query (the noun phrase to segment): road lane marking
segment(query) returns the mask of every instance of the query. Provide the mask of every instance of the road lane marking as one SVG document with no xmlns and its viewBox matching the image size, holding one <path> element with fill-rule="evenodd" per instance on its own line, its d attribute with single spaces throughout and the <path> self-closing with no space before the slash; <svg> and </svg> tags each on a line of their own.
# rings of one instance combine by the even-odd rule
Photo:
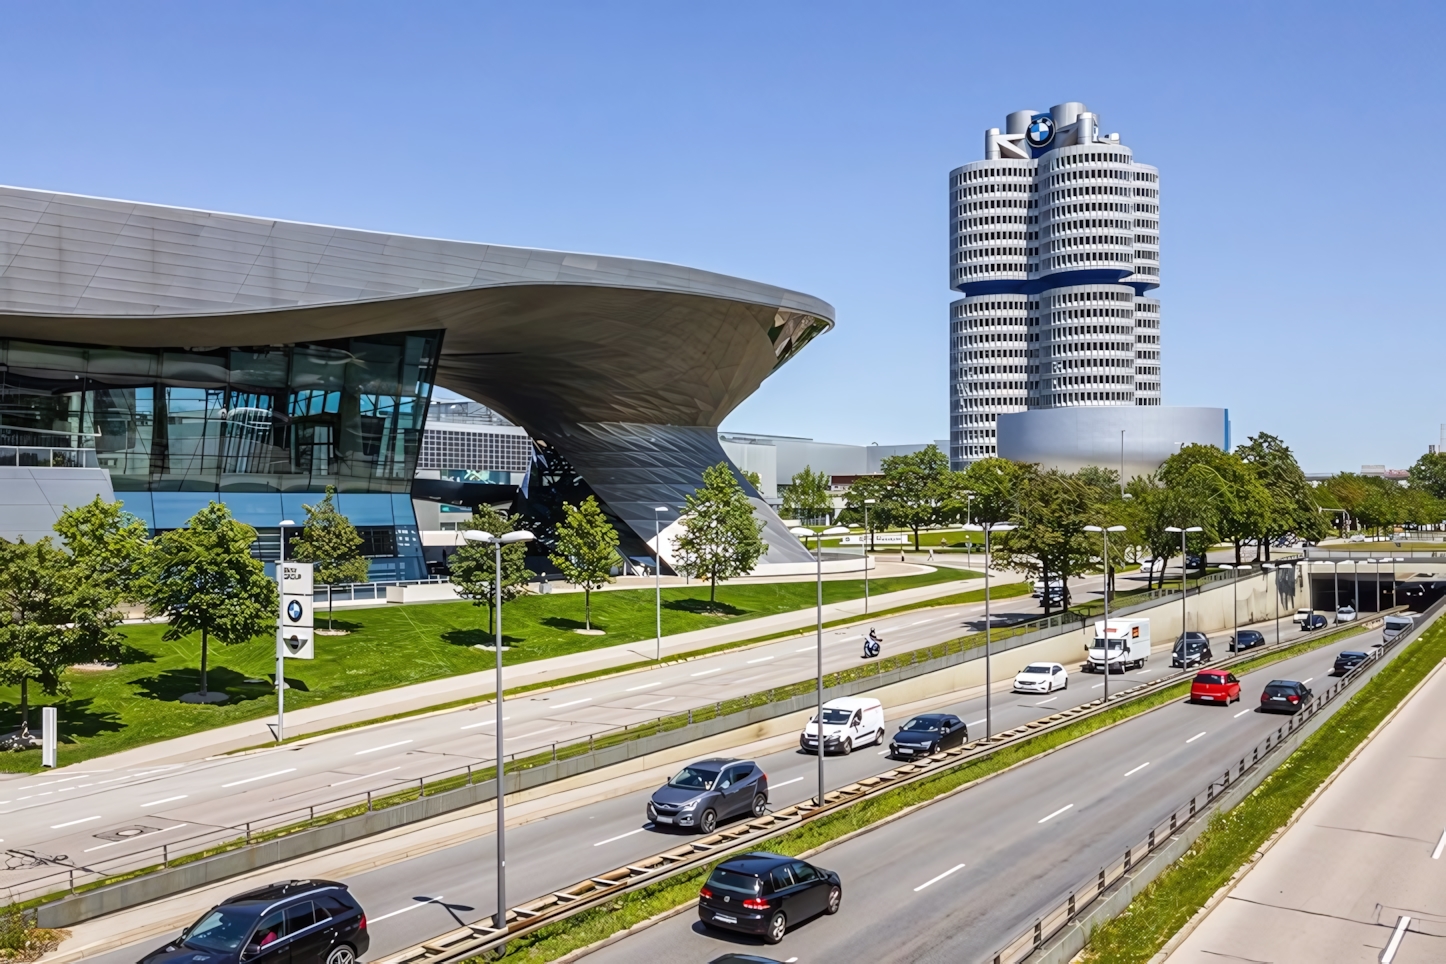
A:
<svg viewBox="0 0 1446 964">
<path fill-rule="evenodd" d="M 1040 825 L 1063 813 L 1072 808 L 1074 804 L 1070 804 L 1063 807 L 1038 821 Z"/>
<path fill-rule="evenodd" d="M 722 667 L 716 667 L 714 668 L 696 673 L 690 674 L 693 678 L 708 675 L 722 671 Z"/>
<path fill-rule="evenodd" d="M 330 787 L 335 787 L 371 777 L 378 776 L 400 769 L 402 767 L 398 766 L 374 773 L 357 776 L 346 780 L 336 782 L 328 785 Z"/>
<path fill-rule="evenodd" d="M 591 701 L 590 697 L 583 698 L 556 705 L 551 709 L 558 709 L 565 708 Z"/>
<path fill-rule="evenodd" d="M 480 722 L 466 725 L 459 729 L 464 730 L 490 725 L 494 725 L 496 722 L 495 718 Z M 510 717 L 504 716 L 503 719 L 504 722 L 510 720 Z"/>
<path fill-rule="evenodd" d="M 1247 709 L 1239 712 L 1234 715 L 1234 718 L 1238 718 L 1252 711 L 1251 709 Z"/>
<path fill-rule="evenodd" d="M 797 653 L 806 652 L 810 652 L 815 651 L 817 647 L 814 645 L 811 645 L 794 651 Z"/>
<path fill-rule="evenodd" d="M 1185 741 L 1186 744 L 1192 743 L 1205 735 L 1207 731 L 1202 731 L 1198 733 Z"/>
<path fill-rule="evenodd" d="M 99 815 L 66 822 L 58 825 L 52 825 L 49 829 L 61 829 L 101 819 L 103 818 Z"/>
<path fill-rule="evenodd" d="M 918 886 L 914 888 L 914 892 L 918 892 L 962 869 L 967 865 L 961 863 Z"/>
<path fill-rule="evenodd" d="M 1396 954 L 1405 932 L 1411 920 L 1410 916 L 1400 916 L 1390 939 L 1380 958 L 1380 964 L 1391 964 Z"/>
<path fill-rule="evenodd" d="M 1446 830 L 1443 830 L 1441 837 L 1432 854 L 1432 860 L 1439 860 L 1446 845 Z"/>
<path fill-rule="evenodd" d="M 1303 684 L 1311 682 L 1313 680 L 1313 676 L 1302 681 Z"/>
<path fill-rule="evenodd" d="M 187 794 L 181 794 L 146 803 L 141 804 L 142 807 L 151 807 L 188 798 Z"/>
<path fill-rule="evenodd" d="M 636 829 L 602 841 L 593 844 L 594 847 L 600 846 L 643 832 L 646 828 L 641 827 Z"/>
<path fill-rule="evenodd" d="M 1148 766 L 1149 762 L 1148 761 L 1140 765 L 1125 773 L 1124 776 L 1127 777 L 1136 773 Z"/>
<path fill-rule="evenodd" d="M 985 718 L 979 720 L 973 721 L 966 724 L 966 726 L 974 726 L 986 722 Z"/>
<path fill-rule="evenodd" d="M 289 773 L 294 772 L 297 768 L 288 768 L 239 780 L 221 785 L 222 788 L 229 788 L 240 785 Z"/>
<path fill-rule="evenodd" d="M 440 895 L 433 897 L 418 898 L 415 903 L 381 916 L 369 918 L 369 923 L 373 923 L 390 918 L 417 908 L 418 907 L 442 902 L 445 899 Z"/>
<path fill-rule="evenodd" d="M 408 739 L 355 752 L 354 755 L 363 755 L 409 744 L 415 741 Z"/>
<path fill-rule="evenodd" d="M 775 659 L 775 657 L 771 655 L 753 659 L 746 662 L 749 664 L 754 664 Z"/>
<path fill-rule="evenodd" d="M 625 692 L 633 692 L 663 685 L 664 681 L 655 681 L 626 689 Z"/>
<path fill-rule="evenodd" d="M 189 825 L 185 823 L 140 834 L 120 840 L 110 842 L 85 849 L 83 852 L 87 853 L 124 843 L 127 843 L 138 839 L 187 827 Z"/>
<path fill-rule="evenodd" d="M 1042 706 L 1046 704 L 1055 701 L 1060 697 L 1055 696 L 1047 699 L 1033 705 L 1038 706 Z"/>
<path fill-rule="evenodd" d="M 769 789 L 774 789 L 794 783 L 803 781 L 804 777 L 798 777 L 783 782 L 771 785 Z"/>
<path fill-rule="evenodd" d="M 505 738 L 505 742 L 510 742 L 516 740 L 525 739 L 557 730 L 564 727 L 560 724 L 537 731 L 512 737 Z"/>
<path fill-rule="evenodd" d="M 1092 688 L 1100 688 L 1104 686 L 1104 682 L 1097 684 L 1093 684 Z"/>
<path fill-rule="evenodd" d="M 667 697 L 661 699 L 648 702 L 643 704 L 639 704 L 636 708 L 645 708 L 662 704 L 676 699 L 676 697 Z"/>
</svg>

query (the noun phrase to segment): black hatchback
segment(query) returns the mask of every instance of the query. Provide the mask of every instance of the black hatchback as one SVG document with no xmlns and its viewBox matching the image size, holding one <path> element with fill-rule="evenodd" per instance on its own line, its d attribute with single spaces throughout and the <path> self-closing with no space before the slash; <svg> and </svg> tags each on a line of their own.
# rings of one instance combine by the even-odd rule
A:
<svg viewBox="0 0 1446 964">
<path fill-rule="evenodd" d="M 1229 649 L 1232 653 L 1260 646 L 1266 642 L 1265 637 L 1261 632 L 1253 630 L 1241 630 L 1230 640 Z"/>
<path fill-rule="evenodd" d="M 1274 712 L 1297 713 L 1309 703 L 1314 693 L 1303 683 L 1285 680 L 1274 680 L 1267 684 L 1261 696 L 1260 710 Z"/>
<path fill-rule="evenodd" d="M 948 714 L 922 714 L 905 721 L 890 743 L 889 754 L 893 758 L 909 759 L 962 745 L 968 741 L 967 725 L 956 716 Z"/>
<path fill-rule="evenodd" d="M 835 914 L 840 907 L 842 894 L 840 875 L 800 860 L 768 852 L 754 852 L 727 860 L 717 866 L 700 892 L 699 917 L 703 925 L 761 936 L 766 943 L 778 944 L 789 926 L 821 914 Z"/>
<path fill-rule="evenodd" d="M 1332 675 L 1341 677 L 1369 659 L 1368 653 L 1359 651 L 1343 651 L 1337 657 L 1333 666 Z"/>
<path fill-rule="evenodd" d="M 295 880 L 276 883 L 231 897 L 210 910 L 173 941 L 143 957 L 139 964 L 326 964 L 354 964 L 370 948 L 365 913 L 344 884 L 322 880 Z"/>
</svg>

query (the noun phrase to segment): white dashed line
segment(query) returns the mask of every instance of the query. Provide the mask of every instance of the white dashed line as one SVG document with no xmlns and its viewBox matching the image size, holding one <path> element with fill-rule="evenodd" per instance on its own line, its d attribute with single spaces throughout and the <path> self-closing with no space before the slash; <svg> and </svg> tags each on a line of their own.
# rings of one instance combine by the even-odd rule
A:
<svg viewBox="0 0 1446 964">
<path fill-rule="evenodd" d="M 373 923 L 390 918 L 417 908 L 417 907 L 440 903 L 444 898 L 440 895 L 436 897 L 428 897 L 418 900 L 417 902 L 390 913 L 369 919 L 369 923 Z"/>
<path fill-rule="evenodd" d="M 634 692 L 663 685 L 664 681 L 656 681 L 629 688 L 624 692 Z"/>
<path fill-rule="evenodd" d="M 329 784 L 329 787 L 333 787 L 347 784 L 371 777 L 379 776 L 400 769 L 400 766 L 397 766 L 373 773 L 354 777 L 341 781 Z"/>
<path fill-rule="evenodd" d="M 1411 920 L 1410 916 L 1400 916 L 1390 939 L 1380 958 L 1380 964 L 1391 964 L 1397 952 L 1404 935 Z"/>
<path fill-rule="evenodd" d="M 297 768 L 289 768 L 281 770 L 275 771 L 221 785 L 222 788 L 229 788 L 240 785 L 294 772 Z"/>
<path fill-rule="evenodd" d="M 1313 680 L 1313 676 L 1302 681 L 1303 684 L 1309 683 Z"/>
<path fill-rule="evenodd" d="M 667 697 L 660 699 L 640 704 L 635 708 L 645 708 L 662 704 L 676 699 L 676 697 Z"/>
<path fill-rule="evenodd" d="M 1205 735 L 1207 731 L 1202 731 L 1198 733 L 1185 741 L 1186 744 L 1192 743 Z"/>
<path fill-rule="evenodd" d="M 1251 709 L 1247 709 L 1239 712 L 1234 715 L 1234 718 L 1238 718 L 1249 713 L 1253 711 Z"/>
<path fill-rule="evenodd" d="M 415 741 L 408 739 L 355 752 L 354 755 L 364 755 L 409 744 Z"/>
<path fill-rule="evenodd" d="M 49 829 L 61 829 L 101 819 L 103 818 L 99 815 L 66 822 L 58 825 L 52 825 Z"/>
<path fill-rule="evenodd" d="M 696 673 L 690 674 L 693 678 L 708 675 L 722 671 L 722 667 L 717 667 L 712 669 L 706 670 Z"/>
<path fill-rule="evenodd" d="M 973 721 L 967 723 L 966 726 L 975 726 L 982 723 L 987 722 L 984 718 L 979 720 Z"/>
<path fill-rule="evenodd" d="M 550 709 L 560 709 L 582 704 L 583 703 L 590 702 L 593 698 L 587 697 L 559 704 Z"/>
<path fill-rule="evenodd" d="M 1042 824 L 1067 811 L 1073 807 L 1073 804 L 1069 804 L 1039 820 L 1038 823 Z"/>
<path fill-rule="evenodd" d="M 770 655 L 757 658 L 747 661 L 748 664 L 754 664 L 772 660 L 776 657 Z"/>
<path fill-rule="evenodd" d="M 1446 831 L 1443 831 L 1442 835 L 1431 856 L 1433 860 L 1439 860 L 1446 845 Z"/>
<path fill-rule="evenodd" d="M 914 892 L 918 892 L 962 869 L 967 865 L 960 863 L 926 882 L 914 888 Z"/>
<path fill-rule="evenodd" d="M 188 795 L 183 794 L 165 798 L 159 800 L 141 804 L 142 807 L 151 807 L 184 799 L 186 799 Z"/>
<path fill-rule="evenodd" d="M 646 828 L 641 827 L 636 829 L 607 839 L 593 844 L 594 847 L 600 846 L 643 832 Z"/>
<path fill-rule="evenodd" d="M 466 730 L 495 724 L 496 722 L 495 718 L 476 723 L 466 725 L 460 728 L 460 730 Z M 510 720 L 510 717 L 503 716 L 503 722 Z"/>
<path fill-rule="evenodd" d="M 1124 776 L 1127 777 L 1136 773 L 1148 766 L 1149 762 L 1148 761 L 1140 765 L 1125 773 Z"/>
<path fill-rule="evenodd" d="M 1046 704 L 1055 701 L 1060 697 L 1055 697 L 1051 697 L 1045 700 L 1033 705 L 1037 706 L 1042 706 Z"/>
<path fill-rule="evenodd" d="M 803 781 L 804 777 L 798 777 L 779 783 L 770 785 L 770 789 L 774 789 L 794 783 Z"/>
<path fill-rule="evenodd" d="M 517 740 L 527 739 L 563 728 L 563 724 L 550 727 L 541 730 L 526 734 L 505 738 L 505 742 L 509 742 Z"/>
</svg>

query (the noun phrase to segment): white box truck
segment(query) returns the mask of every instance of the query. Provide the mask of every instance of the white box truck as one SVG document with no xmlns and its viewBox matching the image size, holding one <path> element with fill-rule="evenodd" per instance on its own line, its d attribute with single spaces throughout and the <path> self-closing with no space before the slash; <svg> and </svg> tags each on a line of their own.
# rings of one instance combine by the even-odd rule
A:
<svg viewBox="0 0 1446 964">
<path fill-rule="evenodd" d="M 1144 667 L 1149 656 L 1151 648 L 1150 625 L 1148 618 L 1138 619 L 1116 619 L 1096 621 L 1094 625 L 1095 638 L 1087 647 L 1087 658 L 1085 669 L 1091 672 L 1103 672 L 1107 659 L 1111 673 Z"/>
</svg>

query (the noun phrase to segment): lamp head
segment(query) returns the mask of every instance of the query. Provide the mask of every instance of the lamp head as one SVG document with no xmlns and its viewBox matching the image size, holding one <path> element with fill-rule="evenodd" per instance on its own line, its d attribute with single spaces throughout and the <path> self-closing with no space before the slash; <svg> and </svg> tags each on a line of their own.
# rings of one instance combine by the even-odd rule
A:
<svg viewBox="0 0 1446 964">
<path fill-rule="evenodd" d="M 463 535 L 464 540 L 470 542 L 491 542 L 494 538 L 490 533 L 480 530 L 464 530 Z"/>
<path fill-rule="evenodd" d="M 877 503 L 877 499 L 873 498 L 867 498 L 863 501 L 865 505 L 871 505 Z"/>
<path fill-rule="evenodd" d="M 1009 531 L 1017 528 L 1016 524 L 1005 522 L 995 523 L 989 527 L 991 531 Z"/>
<path fill-rule="evenodd" d="M 502 535 L 498 541 L 503 544 L 511 544 L 532 541 L 535 537 L 533 533 L 527 530 L 516 530 Z"/>
<path fill-rule="evenodd" d="M 800 526 L 796 526 L 789 529 L 790 533 L 801 539 L 805 539 L 817 535 L 814 531 L 806 527 Z"/>
<path fill-rule="evenodd" d="M 1095 525 L 1086 525 L 1082 528 L 1086 531 L 1095 532 L 1101 532 L 1105 531 L 1102 527 Z"/>
<path fill-rule="evenodd" d="M 847 526 L 831 526 L 819 534 L 822 536 L 836 536 L 848 534 L 849 530 Z"/>
<path fill-rule="evenodd" d="M 963 530 L 975 532 L 983 531 L 984 527 L 979 524 L 969 523 L 963 526 Z"/>
<path fill-rule="evenodd" d="M 285 519 L 280 521 L 279 526 L 283 527 L 294 526 L 297 524 L 293 520 L 289 519 Z"/>
<path fill-rule="evenodd" d="M 1112 532 L 1121 532 L 1126 531 L 1127 526 L 1119 525 L 1107 527 L 1105 531 Z"/>
</svg>

